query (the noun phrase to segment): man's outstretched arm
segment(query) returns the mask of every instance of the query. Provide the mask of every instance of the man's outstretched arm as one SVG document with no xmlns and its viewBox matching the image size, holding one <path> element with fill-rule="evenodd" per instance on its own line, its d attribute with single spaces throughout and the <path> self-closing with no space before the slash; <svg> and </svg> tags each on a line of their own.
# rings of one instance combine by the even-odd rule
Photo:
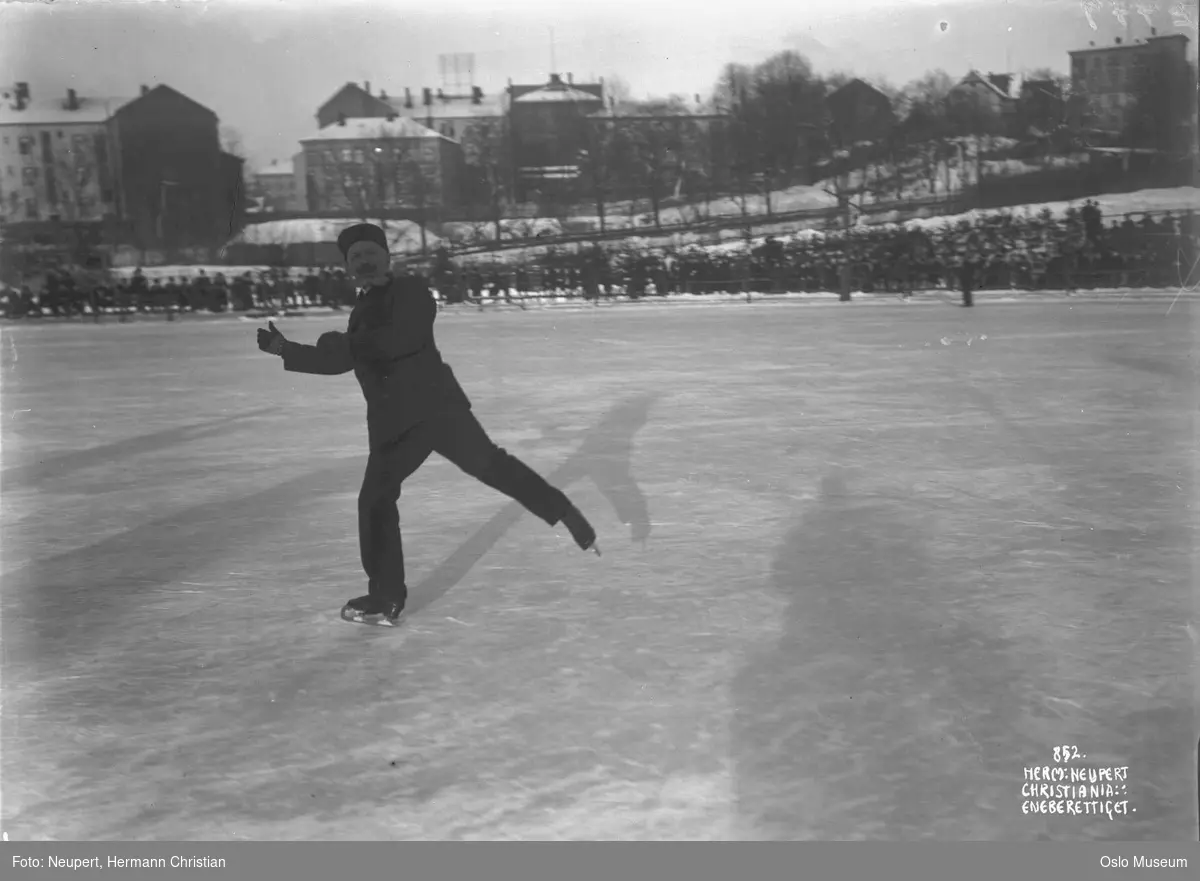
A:
<svg viewBox="0 0 1200 881">
<path fill-rule="evenodd" d="M 333 375 L 345 373 L 353 369 L 353 360 L 345 334 L 334 332 L 323 334 L 315 347 L 288 341 L 273 323 L 269 322 L 267 328 L 258 330 L 258 346 L 263 352 L 283 358 L 285 370 L 310 374 Z"/>
<path fill-rule="evenodd" d="M 330 332 L 321 336 L 317 345 L 313 346 L 284 340 L 281 351 L 285 371 L 321 375 L 341 375 L 354 369 L 354 359 L 351 353 L 346 333 Z"/>
</svg>

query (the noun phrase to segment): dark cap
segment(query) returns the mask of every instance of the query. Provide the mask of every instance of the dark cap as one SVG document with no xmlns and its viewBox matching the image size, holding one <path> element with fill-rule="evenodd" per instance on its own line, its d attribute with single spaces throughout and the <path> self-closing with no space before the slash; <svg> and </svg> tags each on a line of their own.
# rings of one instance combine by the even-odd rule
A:
<svg viewBox="0 0 1200 881">
<path fill-rule="evenodd" d="M 345 259 L 350 248 L 356 243 L 362 241 L 374 242 L 387 251 L 388 247 L 386 235 L 383 229 L 375 224 L 367 223 L 359 223 L 346 228 L 338 235 L 337 246 Z"/>
</svg>

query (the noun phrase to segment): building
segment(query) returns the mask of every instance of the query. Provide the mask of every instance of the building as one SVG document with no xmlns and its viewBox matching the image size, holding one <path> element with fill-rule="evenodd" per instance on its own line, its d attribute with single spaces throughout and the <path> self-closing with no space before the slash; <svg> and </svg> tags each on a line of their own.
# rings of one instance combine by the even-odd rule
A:
<svg viewBox="0 0 1200 881">
<path fill-rule="evenodd" d="M 109 124 L 115 140 L 122 218 L 132 233 L 133 242 L 143 247 L 154 245 L 169 250 L 219 245 L 241 226 L 244 203 L 242 160 L 222 151 L 219 136 L 219 119 L 213 111 L 166 85 L 151 88 L 143 86 L 141 96 L 117 108 Z"/>
<path fill-rule="evenodd" d="M 27 83 L 18 83 L 0 113 L 0 194 L 6 228 L 30 223 L 106 225 L 111 244 L 123 243 L 142 248 L 214 247 L 242 223 L 243 197 L 241 160 L 223 152 L 219 144 L 217 114 L 169 87 L 143 88 L 136 98 L 91 98 L 69 89 L 64 99 L 34 100 Z"/>
<path fill-rule="evenodd" d="M 973 69 L 947 93 L 947 100 L 952 117 L 957 114 L 959 123 L 978 130 L 969 134 L 1000 134 L 1012 131 L 1017 124 L 1019 105 L 1016 79 L 1012 73 L 982 73 Z M 994 131 L 983 131 L 989 128 Z"/>
<path fill-rule="evenodd" d="M 406 212 L 424 216 L 426 212 L 456 207 L 461 203 L 464 172 L 463 149 L 458 142 L 407 118 L 394 115 L 389 117 L 341 118 L 301 141 L 307 206 L 309 211 L 334 211 L 366 216 L 379 212 Z"/>
<path fill-rule="evenodd" d="M 604 110 L 603 83 L 576 85 L 569 74 L 566 82 L 555 72 L 546 84 L 538 86 L 513 85 L 509 87 L 509 120 L 516 200 L 525 201 L 535 192 L 545 192 L 559 186 L 556 181 L 572 180 L 580 175 L 580 156 L 589 146 L 589 118 Z"/>
<path fill-rule="evenodd" d="M 1059 83 L 1049 79 L 1026 79 L 1021 83 L 1019 103 L 1019 114 L 1021 127 L 1020 136 L 1048 134 L 1066 122 L 1066 101 Z"/>
<path fill-rule="evenodd" d="M 504 95 L 487 95 L 478 87 L 472 87 L 471 93 L 457 94 L 448 93 L 442 89 L 423 88 L 419 103 L 415 101 L 411 91 L 406 88 L 404 97 L 391 97 L 384 94 L 383 98 L 397 114 L 410 118 L 441 134 L 461 142 L 470 137 L 471 130 L 481 124 L 502 120 L 507 114 L 507 104 Z"/>
<path fill-rule="evenodd" d="M 253 194 L 260 202 L 260 210 L 271 212 L 298 211 L 303 210 L 305 206 L 302 177 L 298 176 L 294 160 L 289 159 L 284 161 L 272 160 L 271 164 L 254 174 L 251 181 Z"/>
<path fill-rule="evenodd" d="M 130 99 L 81 97 L 71 88 L 63 97 L 31 99 L 28 83 L 18 83 L 0 106 L 0 215 L 6 224 L 38 221 L 99 222 L 118 213 L 118 196 L 113 173 L 110 121 L 115 110 Z"/>
<path fill-rule="evenodd" d="M 442 89 L 423 88 L 419 96 L 415 98 L 410 88 L 405 88 L 403 96 L 390 96 L 384 89 L 373 95 L 369 81 L 359 85 L 350 81 L 320 107 L 316 115 L 319 129 L 335 124 L 339 119 L 384 118 L 394 115 L 411 119 L 440 134 L 461 142 L 474 124 L 482 121 L 503 119 L 507 113 L 507 103 L 504 95 L 488 96 L 478 87 L 472 87 L 469 93 L 451 94 Z"/>
<path fill-rule="evenodd" d="M 361 85 L 354 82 L 348 82 L 319 107 L 316 116 L 318 129 L 323 129 L 343 119 L 376 118 L 385 118 L 395 112 L 385 100 L 372 95 L 369 81 Z"/>
<path fill-rule="evenodd" d="M 459 94 L 442 89 L 422 88 L 417 93 L 406 87 L 401 94 L 390 95 L 384 90 L 373 92 L 370 83 L 348 82 L 318 108 L 316 116 L 319 132 L 337 126 L 340 120 L 387 119 L 391 117 L 407 119 L 460 145 L 464 159 L 472 167 L 457 196 L 479 195 L 500 187 L 519 200 L 524 200 L 547 181 L 578 176 L 578 154 L 587 141 L 584 132 L 587 117 L 604 107 L 603 83 L 575 84 L 569 73 L 565 81 L 555 73 L 546 84 L 509 85 L 503 94 L 489 95 L 476 85 Z M 305 199 L 311 211 L 327 198 L 310 196 Z M 302 192 L 315 177 L 310 168 L 303 176 Z"/>
<path fill-rule="evenodd" d="M 1071 125 L 1117 135 L 1127 131 L 1137 109 L 1138 95 L 1143 86 L 1145 76 L 1155 68 L 1166 78 L 1159 86 L 1183 96 L 1192 94 L 1195 87 L 1194 73 L 1189 74 L 1187 54 L 1188 37 L 1179 33 L 1161 36 L 1153 29 L 1147 39 L 1123 40 L 1119 37 L 1110 46 L 1094 46 L 1070 52 L 1072 93 L 1080 98 L 1071 104 Z M 1193 125 L 1195 102 L 1190 100 L 1191 112 L 1182 114 L 1177 124 L 1186 127 Z"/>
<path fill-rule="evenodd" d="M 827 96 L 826 105 L 831 121 L 831 130 L 843 148 L 861 142 L 880 142 L 885 140 L 894 128 L 896 120 L 890 99 L 880 91 L 857 77 Z"/>
</svg>

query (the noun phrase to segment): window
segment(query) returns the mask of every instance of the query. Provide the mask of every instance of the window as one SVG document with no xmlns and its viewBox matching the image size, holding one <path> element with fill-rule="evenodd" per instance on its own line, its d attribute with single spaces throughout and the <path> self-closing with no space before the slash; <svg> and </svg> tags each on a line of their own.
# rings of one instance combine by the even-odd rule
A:
<svg viewBox="0 0 1200 881">
<path fill-rule="evenodd" d="M 341 161 L 346 162 L 352 161 L 352 150 L 348 148 L 344 148 L 341 152 Z"/>
<path fill-rule="evenodd" d="M 24 183 L 28 185 L 35 185 L 38 179 L 38 168 L 30 166 L 22 168 L 22 178 Z"/>
<path fill-rule="evenodd" d="M 77 135 L 72 136 L 72 149 L 78 152 L 84 152 L 86 149 L 88 141 L 88 135 Z"/>
<path fill-rule="evenodd" d="M 19 151 L 21 155 L 32 155 L 33 151 L 34 139 L 28 136 L 19 138 Z"/>
<path fill-rule="evenodd" d="M 38 214 L 36 201 L 32 199 L 25 199 L 25 205 L 26 215 L 27 219 L 37 219 Z"/>
<path fill-rule="evenodd" d="M 62 139 L 64 138 L 64 134 L 62 130 L 57 130 L 57 135 L 58 139 Z"/>
</svg>

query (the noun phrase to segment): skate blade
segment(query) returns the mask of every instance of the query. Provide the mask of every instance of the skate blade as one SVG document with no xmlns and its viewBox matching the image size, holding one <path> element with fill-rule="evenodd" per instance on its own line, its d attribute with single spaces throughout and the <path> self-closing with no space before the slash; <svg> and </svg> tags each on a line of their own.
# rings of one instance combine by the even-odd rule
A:
<svg viewBox="0 0 1200 881">
<path fill-rule="evenodd" d="M 602 556 L 601 551 L 597 543 L 593 542 L 593 543 L 590 549 L 599 557 Z"/>
<path fill-rule="evenodd" d="M 360 625 L 390 628 L 399 627 L 405 620 L 407 616 L 403 613 L 393 621 L 381 615 L 369 615 L 353 610 L 343 609 L 341 613 L 342 620 Z"/>
</svg>

